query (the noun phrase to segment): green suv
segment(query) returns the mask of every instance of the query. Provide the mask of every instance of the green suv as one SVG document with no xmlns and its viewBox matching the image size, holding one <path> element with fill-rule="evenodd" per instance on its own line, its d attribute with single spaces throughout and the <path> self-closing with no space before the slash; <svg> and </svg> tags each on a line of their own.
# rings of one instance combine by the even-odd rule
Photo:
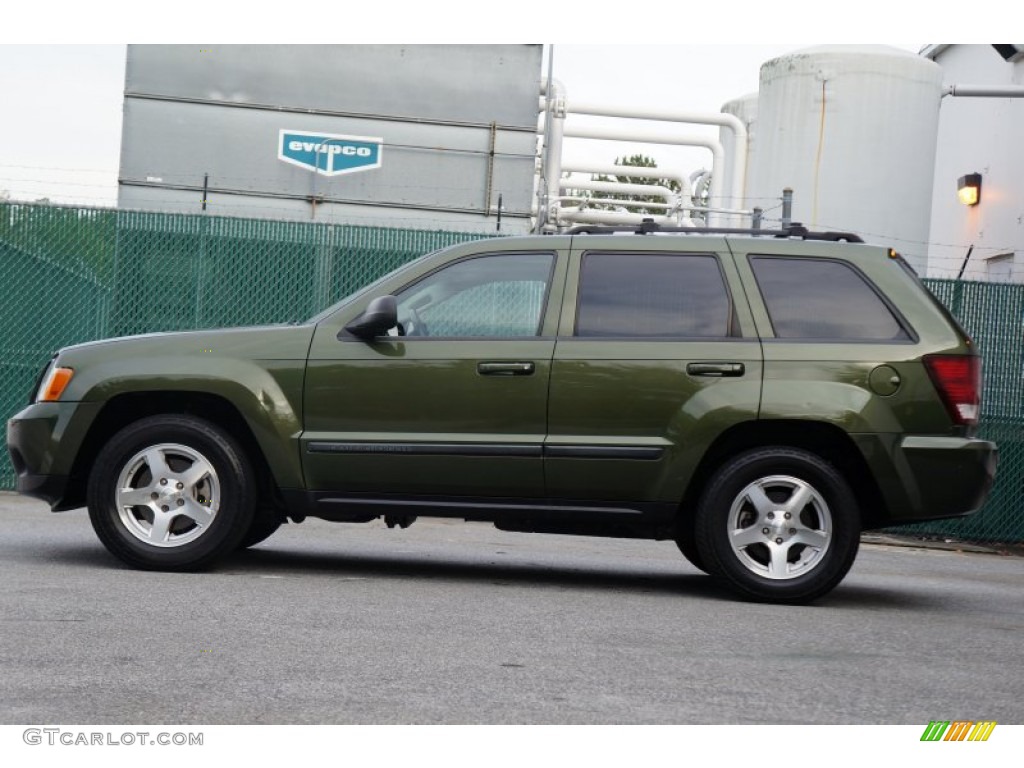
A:
<svg viewBox="0 0 1024 768">
<path fill-rule="evenodd" d="M 842 233 L 660 230 L 647 224 L 626 232 L 588 227 L 563 235 L 492 239 L 449 247 L 408 264 L 300 325 L 144 335 L 62 348 L 45 369 L 29 406 L 8 421 L 7 440 L 21 492 L 47 500 L 55 511 L 87 506 L 94 529 L 109 551 L 134 568 L 195 570 L 268 537 L 284 522 L 316 517 L 350 524 L 382 519 L 403 529 L 421 515 L 491 522 L 501 530 L 674 540 L 689 561 L 748 599 L 792 603 L 813 600 L 837 586 L 852 565 L 863 529 L 969 514 L 981 506 L 993 480 L 998 449 L 974 436 L 980 408 L 980 359 L 971 340 L 895 252 Z"/>
</svg>

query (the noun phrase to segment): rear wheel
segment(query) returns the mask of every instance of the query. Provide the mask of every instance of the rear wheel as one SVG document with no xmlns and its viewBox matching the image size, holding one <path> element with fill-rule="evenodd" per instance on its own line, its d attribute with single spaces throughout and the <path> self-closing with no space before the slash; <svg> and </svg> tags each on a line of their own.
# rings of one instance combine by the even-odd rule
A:
<svg viewBox="0 0 1024 768">
<path fill-rule="evenodd" d="M 255 498 L 254 477 L 245 454 L 233 438 L 216 425 L 191 416 L 167 415 L 145 418 L 122 429 L 100 450 L 90 476 L 87 494 L 90 519 L 99 538 L 112 554 L 133 567 L 160 570 L 193 570 L 207 567 L 239 545 L 253 522 Z"/>
<path fill-rule="evenodd" d="M 796 448 L 770 447 L 743 453 L 720 468 L 702 496 L 697 513 L 696 546 L 710 572 L 744 597 L 767 602 L 806 603 L 827 593 L 845 577 L 855 558 L 859 544 L 860 524 L 857 506 L 848 484 L 835 468 L 815 454 Z"/>
</svg>

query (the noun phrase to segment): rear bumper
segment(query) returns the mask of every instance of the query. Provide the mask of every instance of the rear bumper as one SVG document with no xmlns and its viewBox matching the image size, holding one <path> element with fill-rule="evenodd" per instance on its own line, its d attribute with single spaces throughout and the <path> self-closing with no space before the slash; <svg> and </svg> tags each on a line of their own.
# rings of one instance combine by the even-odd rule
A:
<svg viewBox="0 0 1024 768">
<path fill-rule="evenodd" d="M 994 442 L 972 438 L 932 436 L 895 437 L 888 451 L 872 451 L 866 455 L 880 481 L 880 488 L 888 510 L 888 519 L 880 521 L 883 526 L 965 516 L 977 511 L 984 503 L 993 485 L 998 461 L 998 448 Z M 878 467 L 879 457 L 887 454 L 891 458 L 886 467 Z"/>
</svg>

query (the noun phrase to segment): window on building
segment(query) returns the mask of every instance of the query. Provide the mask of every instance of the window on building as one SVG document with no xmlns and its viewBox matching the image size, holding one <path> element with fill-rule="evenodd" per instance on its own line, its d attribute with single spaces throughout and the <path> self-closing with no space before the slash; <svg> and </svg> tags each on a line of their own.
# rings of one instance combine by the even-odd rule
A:
<svg viewBox="0 0 1024 768">
<path fill-rule="evenodd" d="M 1006 283 L 1011 282 L 1014 268 L 1015 253 L 1010 253 L 1001 254 L 988 258 L 985 263 L 986 278 L 989 282 Z"/>
</svg>

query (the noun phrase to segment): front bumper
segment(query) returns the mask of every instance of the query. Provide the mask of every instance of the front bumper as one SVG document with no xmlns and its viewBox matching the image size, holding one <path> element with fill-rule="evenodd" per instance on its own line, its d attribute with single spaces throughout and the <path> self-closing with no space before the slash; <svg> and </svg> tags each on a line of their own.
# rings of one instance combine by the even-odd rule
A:
<svg viewBox="0 0 1024 768">
<path fill-rule="evenodd" d="M 17 477 L 16 490 L 20 493 L 44 500 L 56 511 L 81 506 L 84 502 L 79 483 L 74 482 L 72 476 L 74 463 L 86 433 L 99 409 L 98 404 L 82 403 L 49 402 L 32 404 L 7 421 L 6 438 L 8 451 Z"/>
</svg>

